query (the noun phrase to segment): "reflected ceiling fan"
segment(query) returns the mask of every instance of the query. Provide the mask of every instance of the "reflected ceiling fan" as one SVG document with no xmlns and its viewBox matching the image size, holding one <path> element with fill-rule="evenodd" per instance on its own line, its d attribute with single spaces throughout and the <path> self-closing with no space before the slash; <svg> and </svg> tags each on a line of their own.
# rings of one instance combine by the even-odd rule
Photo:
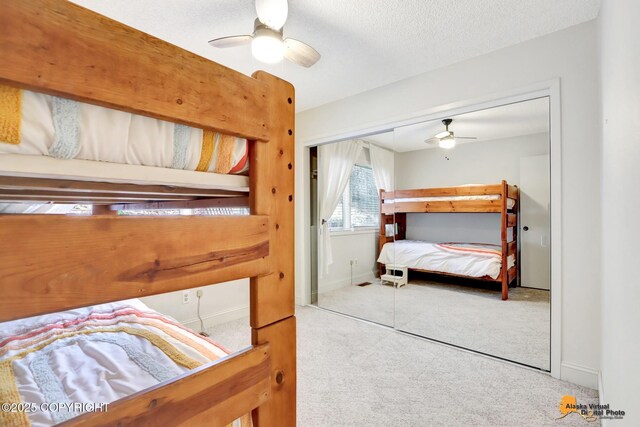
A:
<svg viewBox="0 0 640 427">
<path fill-rule="evenodd" d="M 449 149 L 453 148 L 456 144 L 456 140 L 461 139 L 474 140 L 478 137 L 466 137 L 454 136 L 454 132 L 448 129 L 453 121 L 454 120 L 450 118 L 441 120 L 445 126 L 445 130 L 424 141 L 425 143 L 435 145 L 437 144 L 440 148 Z"/>
<path fill-rule="evenodd" d="M 288 7 L 287 0 L 256 0 L 256 10 L 258 18 L 254 21 L 254 32 L 250 35 L 240 35 L 217 38 L 209 41 L 210 45 L 219 48 L 231 48 L 251 43 L 252 55 L 259 61 L 271 64 L 279 63 L 283 58 L 307 68 L 312 66 L 320 59 L 321 55 L 309 45 L 295 39 L 283 37 L 283 27 L 286 21 L 288 13 Z"/>
</svg>

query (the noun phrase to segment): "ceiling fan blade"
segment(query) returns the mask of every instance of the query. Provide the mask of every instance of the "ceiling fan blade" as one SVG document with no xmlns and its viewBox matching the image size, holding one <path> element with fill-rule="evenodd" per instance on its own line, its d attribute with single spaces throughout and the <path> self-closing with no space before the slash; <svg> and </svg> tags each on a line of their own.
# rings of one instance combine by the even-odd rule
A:
<svg viewBox="0 0 640 427">
<path fill-rule="evenodd" d="M 440 132 L 433 136 L 436 138 L 442 139 L 443 138 L 451 135 L 453 133 L 450 131 L 447 130 Z"/>
<path fill-rule="evenodd" d="M 476 137 L 465 137 L 455 136 L 456 139 L 461 139 L 474 140 L 478 138 Z"/>
<path fill-rule="evenodd" d="M 256 0 L 256 10 L 258 18 L 261 23 L 275 30 L 280 30 L 284 25 L 287 19 L 288 13 L 288 5 L 287 0 Z"/>
<path fill-rule="evenodd" d="M 253 37 L 250 35 L 238 35 L 232 36 L 223 37 L 211 40 L 208 43 L 212 46 L 219 48 L 228 48 L 235 47 L 250 43 Z"/>
<path fill-rule="evenodd" d="M 307 44 L 297 40 L 289 38 L 284 40 L 285 49 L 284 56 L 289 60 L 297 64 L 308 68 L 315 64 L 319 60 L 321 56 L 317 51 Z"/>
<path fill-rule="evenodd" d="M 424 142 L 428 144 L 434 145 L 439 144 L 440 140 L 440 138 L 434 137 L 427 139 Z"/>
</svg>

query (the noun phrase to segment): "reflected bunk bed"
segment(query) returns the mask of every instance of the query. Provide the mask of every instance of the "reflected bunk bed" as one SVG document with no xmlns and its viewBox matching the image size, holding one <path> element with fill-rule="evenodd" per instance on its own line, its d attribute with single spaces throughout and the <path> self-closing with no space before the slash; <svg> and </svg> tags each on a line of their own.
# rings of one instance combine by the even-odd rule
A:
<svg viewBox="0 0 640 427">
<path fill-rule="evenodd" d="M 93 204 L 93 215 L 0 214 L 0 300 L 0 395 L 17 410 L 2 412 L 2 425 L 29 425 L 31 407 L 25 399 L 24 366 L 19 364 L 58 339 L 48 358 L 70 334 L 104 336 L 101 322 L 117 322 L 111 327 L 130 335 L 120 345 L 131 356 L 131 342 L 143 336 L 154 351 L 175 344 L 167 354 L 185 368 L 173 377 L 158 375 L 158 366 L 145 367 L 159 381 L 108 403 L 108 411 L 85 412 L 74 418 L 57 418 L 67 425 L 226 425 L 250 413 L 254 426 L 296 425 L 296 351 L 294 305 L 294 88 L 288 83 L 259 70 L 251 78 L 72 3 L 60 0 L 7 0 L 0 15 L 0 49 L 4 55 L 0 71 L 0 146 L 0 203 Z M 253 345 L 232 355 L 219 354 L 208 341 L 139 303 L 136 298 L 231 281 L 250 277 L 250 321 Z M 118 148 L 114 137 L 93 140 L 74 148 L 54 149 L 60 135 L 81 140 L 87 136 L 86 111 L 100 107 L 111 108 L 100 120 L 132 120 L 125 131 L 132 140 Z M 130 216 L 113 214 L 134 205 L 133 209 L 249 206 L 250 216 Z M 172 162 L 186 128 L 194 145 L 177 168 Z M 32 120 L 34 102 L 60 117 Z M 135 329 L 150 321 L 164 338 L 148 338 L 149 332 Z M 243 143 L 250 176 L 228 175 L 241 170 Z M 42 394 L 51 396 L 57 383 L 47 376 Z M 53 367 L 31 363 L 33 378 Z M 157 156 L 139 151 L 165 141 Z M 204 360 L 177 341 L 195 343 Z M 146 142 L 130 145 L 148 130 L 153 134 Z M 126 327 L 109 316 L 134 318 Z M 225 151 L 225 167 L 211 158 Z M 70 127 L 74 113 L 83 119 Z M 146 122 L 133 133 L 134 121 Z M 140 366 L 151 362 L 142 355 Z M 94 128 L 94 135 L 110 131 Z M 178 354 L 180 348 L 194 357 Z M 116 338 L 103 338 L 113 344 Z"/>
<path fill-rule="evenodd" d="M 500 184 L 486 185 L 470 185 L 451 187 L 388 191 L 380 191 L 380 210 L 381 214 L 379 248 L 381 269 L 385 264 L 396 265 L 401 264 L 412 270 L 448 276 L 469 278 L 501 283 L 502 299 L 507 301 L 509 286 L 518 275 L 517 244 L 517 227 L 519 203 L 519 191 L 517 187 L 509 184 L 503 180 Z M 494 249 L 493 245 L 470 243 L 432 243 L 406 240 L 407 213 L 496 213 L 501 215 L 500 229 L 501 237 L 501 245 Z M 403 245 L 395 247 L 395 242 Z"/>
</svg>

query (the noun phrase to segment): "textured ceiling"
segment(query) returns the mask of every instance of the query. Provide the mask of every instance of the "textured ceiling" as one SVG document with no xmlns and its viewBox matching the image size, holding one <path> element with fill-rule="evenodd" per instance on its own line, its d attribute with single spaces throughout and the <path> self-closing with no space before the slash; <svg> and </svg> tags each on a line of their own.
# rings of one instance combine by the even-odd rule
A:
<svg viewBox="0 0 640 427">
<path fill-rule="evenodd" d="M 548 97 L 510 104 L 463 114 L 451 117 L 453 121 L 449 128 L 458 137 L 463 136 L 476 137 L 476 140 L 458 140 L 458 144 L 474 143 L 534 134 L 549 132 L 549 112 Z M 438 145 L 425 144 L 425 140 L 444 130 L 444 126 L 440 120 L 434 120 L 397 128 L 393 132 L 374 135 L 363 138 L 398 152 L 402 152 L 434 148 Z"/>
<path fill-rule="evenodd" d="M 209 46 L 207 40 L 221 36 L 252 33 L 255 16 L 254 0 L 73 0 L 79 4 L 215 61 L 247 74 L 261 68 L 293 83 L 297 92 L 297 110 L 301 111 L 511 45 L 593 19 L 597 16 L 600 0 L 353 0 L 289 0 L 289 20 L 284 29 L 284 35 L 307 42 L 322 54 L 322 59 L 310 70 L 285 62 L 270 67 L 252 59 L 249 46 L 220 51 Z"/>
</svg>

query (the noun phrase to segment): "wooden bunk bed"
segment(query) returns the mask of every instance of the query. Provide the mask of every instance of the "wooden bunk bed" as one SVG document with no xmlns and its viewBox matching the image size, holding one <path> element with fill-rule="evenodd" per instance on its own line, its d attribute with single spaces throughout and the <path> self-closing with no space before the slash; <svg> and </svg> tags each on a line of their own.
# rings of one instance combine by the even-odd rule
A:
<svg viewBox="0 0 640 427">
<path fill-rule="evenodd" d="M 496 279 L 488 276 L 474 277 L 476 279 L 501 283 L 502 299 L 507 301 L 509 286 L 517 276 L 518 269 L 517 250 L 517 228 L 519 191 L 517 187 L 509 184 L 503 180 L 500 184 L 488 185 L 475 185 L 452 187 L 388 191 L 381 190 L 380 195 L 380 213 L 381 211 L 379 249 L 380 253 L 385 244 L 406 239 L 407 213 L 496 213 L 501 215 L 501 264 L 500 273 Z M 410 270 L 414 270 L 456 277 L 470 277 L 450 273 L 413 268 L 408 266 Z M 387 233 L 390 224 L 395 233 Z M 509 266 L 510 256 L 514 265 Z"/>
<path fill-rule="evenodd" d="M 244 138 L 249 141 L 249 194 L 232 180 L 223 185 L 215 184 L 202 172 L 166 171 L 149 180 L 127 168 L 114 176 L 91 176 L 92 166 L 65 170 L 61 159 L 39 174 L 40 157 L 20 168 L 5 161 L 0 167 L 0 201 L 95 203 L 94 215 L 81 217 L 58 215 L 0 215 L 0 300 L 0 323 L 90 305 L 169 292 L 250 277 L 250 319 L 253 346 L 110 404 L 107 412 L 87 413 L 67 421 L 64 425 L 225 425 L 250 411 L 255 426 L 295 426 L 296 374 L 296 326 L 294 314 L 294 88 L 288 83 L 259 70 L 251 78 L 81 7 L 63 0 L 6 0 L 0 18 L 1 84 Z M 132 203 L 178 206 L 208 206 L 249 205 L 251 215 L 212 217 L 133 217 L 112 215 L 114 207 Z"/>
</svg>

